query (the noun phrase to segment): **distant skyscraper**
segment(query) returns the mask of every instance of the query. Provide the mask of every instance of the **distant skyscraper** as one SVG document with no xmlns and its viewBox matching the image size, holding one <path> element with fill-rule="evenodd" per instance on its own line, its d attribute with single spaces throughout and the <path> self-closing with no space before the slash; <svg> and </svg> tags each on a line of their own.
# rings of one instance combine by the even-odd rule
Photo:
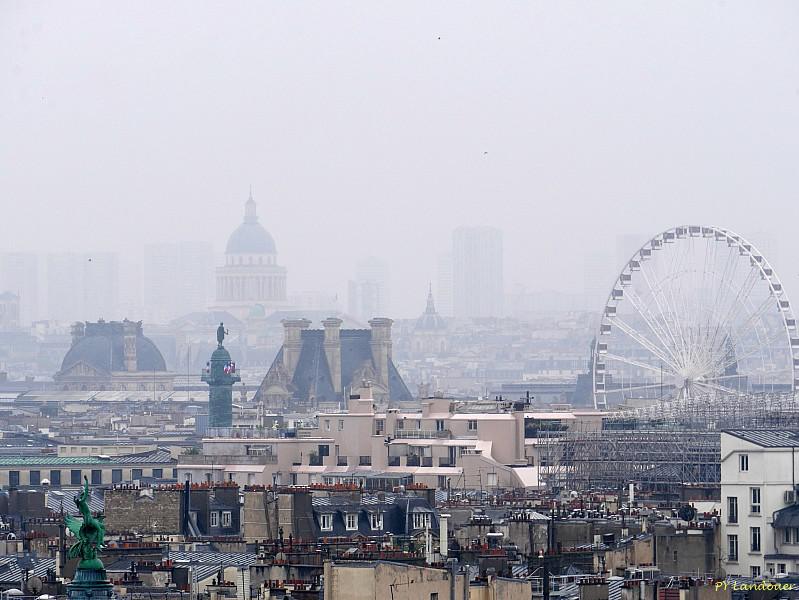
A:
<svg viewBox="0 0 799 600">
<path fill-rule="evenodd" d="M 202 242 L 180 242 L 176 243 L 152 244 L 144 247 L 143 287 L 143 300 L 150 321 L 164 323 L 176 317 L 192 312 L 206 310 L 211 299 L 211 288 L 214 271 L 213 249 L 210 243 Z"/>
<path fill-rule="evenodd" d="M 501 230 L 489 227 L 460 227 L 453 232 L 453 307 L 455 317 L 497 317 L 502 315 L 504 295 L 503 274 L 503 242 Z"/>
<path fill-rule="evenodd" d="M 589 252 L 583 256 L 583 308 L 588 310 L 597 312 L 601 311 L 614 283 L 615 279 L 624 263 L 617 266 L 610 252 L 598 250 Z"/>
<path fill-rule="evenodd" d="M 447 253 L 439 256 L 437 267 L 437 278 L 436 293 L 438 312 L 445 317 L 453 317 L 453 262 L 451 253 Z"/>
<path fill-rule="evenodd" d="M 355 279 L 349 282 L 348 304 L 349 308 L 349 313 L 366 322 L 371 318 L 388 315 L 390 309 L 389 302 L 388 265 L 382 260 L 374 257 L 370 257 L 360 261 L 356 265 L 356 274 Z"/>
<path fill-rule="evenodd" d="M 19 308 L 19 324 L 27 327 L 33 321 L 41 318 L 40 303 L 40 287 L 39 282 L 40 276 L 39 257 L 31 253 L 5 253 L 0 256 L 0 292 L 11 292 L 18 296 Z"/>
<path fill-rule="evenodd" d="M 101 318 L 108 320 L 112 319 L 118 309 L 119 269 L 119 261 L 116 253 L 100 252 L 96 253 L 74 253 L 52 254 L 47 256 L 46 282 L 47 286 L 47 318 L 64 321 L 95 320 Z"/>
</svg>

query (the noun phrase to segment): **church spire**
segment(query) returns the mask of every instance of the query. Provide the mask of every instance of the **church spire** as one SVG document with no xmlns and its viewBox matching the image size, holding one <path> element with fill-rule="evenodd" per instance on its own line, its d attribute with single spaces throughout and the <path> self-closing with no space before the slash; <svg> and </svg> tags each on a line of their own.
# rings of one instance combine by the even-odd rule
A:
<svg viewBox="0 0 799 600">
<path fill-rule="evenodd" d="M 245 222 L 251 223 L 259 221 L 258 220 L 256 209 L 256 204 L 253 199 L 252 192 L 252 185 L 250 184 L 249 194 L 249 198 L 245 204 Z"/>
<path fill-rule="evenodd" d="M 427 299 L 426 312 L 428 314 L 435 314 L 436 312 L 432 290 L 432 283 L 429 283 L 429 287 Z"/>
</svg>

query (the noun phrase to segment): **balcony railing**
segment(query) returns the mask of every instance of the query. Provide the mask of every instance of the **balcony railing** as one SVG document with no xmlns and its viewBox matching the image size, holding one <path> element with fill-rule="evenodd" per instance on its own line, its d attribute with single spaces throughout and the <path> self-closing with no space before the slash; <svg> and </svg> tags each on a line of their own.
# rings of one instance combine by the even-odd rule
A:
<svg viewBox="0 0 799 600">
<path fill-rule="evenodd" d="M 395 439 L 451 439 L 452 437 L 450 430 L 420 430 L 410 429 L 406 430 L 402 429 L 396 431 L 394 435 Z"/>
<path fill-rule="evenodd" d="M 277 455 L 270 454 L 254 455 L 206 455 L 202 454 L 196 455 L 189 455 L 185 454 L 178 457 L 178 465 L 211 465 L 215 464 L 222 465 L 232 464 L 253 465 L 277 464 L 278 460 Z"/>
</svg>

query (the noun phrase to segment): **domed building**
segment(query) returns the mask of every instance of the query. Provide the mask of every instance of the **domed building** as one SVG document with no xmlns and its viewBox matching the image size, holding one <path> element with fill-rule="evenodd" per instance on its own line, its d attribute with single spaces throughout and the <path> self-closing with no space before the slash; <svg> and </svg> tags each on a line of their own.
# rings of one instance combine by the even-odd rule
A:
<svg viewBox="0 0 799 600">
<path fill-rule="evenodd" d="M 243 222 L 230 236 L 226 245 L 224 266 L 218 268 L 216 274 L 216 299 L 215 310 L 226 310 L 241 320 L 247 318 L 253 309 L 270 312 L 286 306 L 287 293 L 286 288 L 286 269 L 277 264 L 277 251 L 273 237 L 259 222 L 256 210 L 256 205 L 251 193 L 245 205 L 245 214 Z"/>
<path fill-rule="evenodd" d="M 164 358 L 154 343 L 143 334 L 142 322 L 134 322 L 127 320 L 121 321 L 76 322 L 72 327 L 72 343 L 62 362 L 61 369 L 53 376 L 57 386 L 60 390 L 124 391 L 172 391 L 175 374 L 168 372 Z"/>
<path fill-rule="evenodd" d="M 447 331 L 447 324 L 445 320 L 436 310 L 432 291 L 432 287 L 429 287 L 425 312 L 417 320 L 413 331 L 411 344 L 412 350 L 415 354 L 437 355 L 444 354 L 449 350 Z"/>
</svg>

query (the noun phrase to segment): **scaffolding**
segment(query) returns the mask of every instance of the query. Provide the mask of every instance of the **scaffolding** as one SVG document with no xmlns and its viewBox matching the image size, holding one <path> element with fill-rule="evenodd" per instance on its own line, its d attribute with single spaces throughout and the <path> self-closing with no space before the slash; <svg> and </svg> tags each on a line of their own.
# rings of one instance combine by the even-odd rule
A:
<svg viewBox="0 0 799 600">
<path fill-rule="evenodd" d="M 558 436 L 539 440 L 539 455 L 542 479 L 554 490 L 597 491 L 619 491 L 633 482 L 642 493 L 677 495 L 684 486 L 717 486 L 720 482 L 720 432 L 724 429 L 799 429 L 799 403 L 794 393 L 778 394 L 717 395 L 657 404 L 640 408 L 621 408 L 607 414 L 603 419 L 601 429 L 578 428 L 567 431 Z"/>
</svg>

